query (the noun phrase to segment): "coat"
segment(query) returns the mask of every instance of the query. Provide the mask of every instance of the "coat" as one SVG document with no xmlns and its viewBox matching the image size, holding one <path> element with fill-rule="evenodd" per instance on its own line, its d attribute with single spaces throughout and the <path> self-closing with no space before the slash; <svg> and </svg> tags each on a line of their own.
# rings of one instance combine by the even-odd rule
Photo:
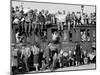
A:
<svg viewBox="0 0 100 75">
<path fill-rule="evenodd" d="M 47 47 L 44 51 L 44 57 L 46 60 L 47 65 L 49 62 L 49 60 L 51 56 L 51 52 L 49 47 Z"/>
<path fill-rule="evenodd" d="M 38 15 L 38 22 L 44 24 L 45 22 L 45 17 L 42 15 Z"/>
</svg>

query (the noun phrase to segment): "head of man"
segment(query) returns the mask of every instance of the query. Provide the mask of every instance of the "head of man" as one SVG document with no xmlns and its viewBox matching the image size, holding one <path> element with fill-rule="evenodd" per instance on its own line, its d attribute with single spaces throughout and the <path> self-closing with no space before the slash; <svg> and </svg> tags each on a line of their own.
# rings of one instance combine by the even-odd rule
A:
<svg viewBox="0 0 100 75">
<path fill-rule="evenodd" d="M 34 10 L 35 15 L 38 11 L 37 9 L 34 9 Z"/>
<path fill-rule="evenodd" d="M 70 15 L 70 11 L 68 11 L 68 15 Z"/>
<path fill-rule="evenodd" d="M 25 46 L 22 46 L 22 49 L 25 49 Z"/>
<path fill-rule="evenodd" d="M 58 14 L 62 14 L 59 10 L 58 13 Z"/>
<path fill-rule="evenodd" d="M 39 12 L 39 15 L 42 15 L 42 12 Z"/>
<path fill-rule="evenodd" d="M 64 11 L 63 9 L 63 15 L 67 14 L 66 13 L 65 9 Z"/>
<path fill-rule="evenodd" d="M 49 12 L 47 9 L 45 12 L 46 15 L 50 13 Z"/>
<path fill-rule="evenodd" d="M 45 9 L 41 10 L 41 13 L 44 14 L 45 10 L 43 10 Z"/>
<path fill-rule="evenodd" d="M 16 7 L 16 11 L 19 11 L 19 7 L 17 5 Z"/>
<path fill-rule="evenodd" d="M 11 7 L 12 12 L 14 12 L 14 7 Z"/>
</svg>

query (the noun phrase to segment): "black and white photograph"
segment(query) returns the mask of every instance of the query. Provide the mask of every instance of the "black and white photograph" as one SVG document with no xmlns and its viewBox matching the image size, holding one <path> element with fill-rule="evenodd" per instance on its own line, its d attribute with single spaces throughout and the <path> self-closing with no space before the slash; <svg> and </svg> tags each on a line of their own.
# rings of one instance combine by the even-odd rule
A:
<svg viewBox="0 0 100 75">
<path fill-rule="evenodd" d="M 80 71 L 78 70 L 96 70 L 96 5 L 75 4 L 65 3 L 42 2 L 37 1 L 33 1 L 11 0 L 10 13 L 10 20 L 11 18 L 10 26 L 10 67 L 11 75 L 22 74 L 29 74 L 57 72 Z"/>
</svg>

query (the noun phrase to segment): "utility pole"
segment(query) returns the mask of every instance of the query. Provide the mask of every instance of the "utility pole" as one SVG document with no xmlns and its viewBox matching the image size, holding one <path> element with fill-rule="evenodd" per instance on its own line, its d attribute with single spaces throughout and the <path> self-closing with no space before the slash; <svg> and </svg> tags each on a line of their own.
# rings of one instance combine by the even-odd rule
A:
<svg viewBox="0 0 100 75">
<path fill-rule="evenodd" d="M 83 16 L 84 9 L 84 5 L 81 5 L 82 15 Z"/>
</svg>

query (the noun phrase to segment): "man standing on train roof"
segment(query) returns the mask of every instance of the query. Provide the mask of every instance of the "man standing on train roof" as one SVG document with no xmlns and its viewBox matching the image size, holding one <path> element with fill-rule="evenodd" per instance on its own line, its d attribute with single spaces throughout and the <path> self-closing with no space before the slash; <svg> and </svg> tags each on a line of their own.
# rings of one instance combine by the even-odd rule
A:
<svg viewBox="0 0 100 75">
<path fill-rule="evenodd" d="M 40 26 L 39 27 L 41 32 L 40 33 L 43 31 L 44 26 L 45 22 L 45 18 L 42 12 L 40 12 L 39 11 L 38 20 Z"/>
<path fill-rule="evenodd" d="M 63 30 L 63 26 L 65 21 L 65 13 L 63 11 L 63 15 L 59 10 L 58 13 L 56 16 L 57 22 L 58 30 Z"/>
<path fill-rule="evenodd" d="M 76 25 L 81 25 L 81 12 L 76 12 Z"/>
<path fill-rule="evenodd" d="M 22 15 L 20 11 L 18 6 L 16 6 L 15 15 L 16 18 L 21 19 Z"/>
<path fill-rule="evenodd" d="M 24 23 L 25 28 L 25 32 L 28 37 L 31 33 L 32 22 L 33 16 L 33 10 L 30 9 L 26 14 L 25 19 L 25 25 Z"/>
<path fill-rule="evenodd" d="M 75 12 L 72 12 L 71 17 L 71 24 L 73 27 L 74 28 L 75 28 L 75 24 L 76 18 Z"/>
<path fill-rule="evenodd" d="M 36 9 L 35 9 L 33 11 L 33 19 L 32 26 L 32 30 L 37 31 L 35 30 L 39 28 L 38 25 L 38 12 L 37 14 L 38 10 Z"/>
<path fill-rule="evenodd" d="M 66 25 L 68 26 L 68 30 L 70 30 L 71 21 L 70 16 L 70 12 L 68 10 L 68 13 L 66 17 Z"/>
<path fill-rule="evenodd" d="M 47 9 L 45 12 L 45 22 L 46 20 L 45 24 L 45 28 L 52 26 L 51 25 L 51 15 Z"/>
</svg>

